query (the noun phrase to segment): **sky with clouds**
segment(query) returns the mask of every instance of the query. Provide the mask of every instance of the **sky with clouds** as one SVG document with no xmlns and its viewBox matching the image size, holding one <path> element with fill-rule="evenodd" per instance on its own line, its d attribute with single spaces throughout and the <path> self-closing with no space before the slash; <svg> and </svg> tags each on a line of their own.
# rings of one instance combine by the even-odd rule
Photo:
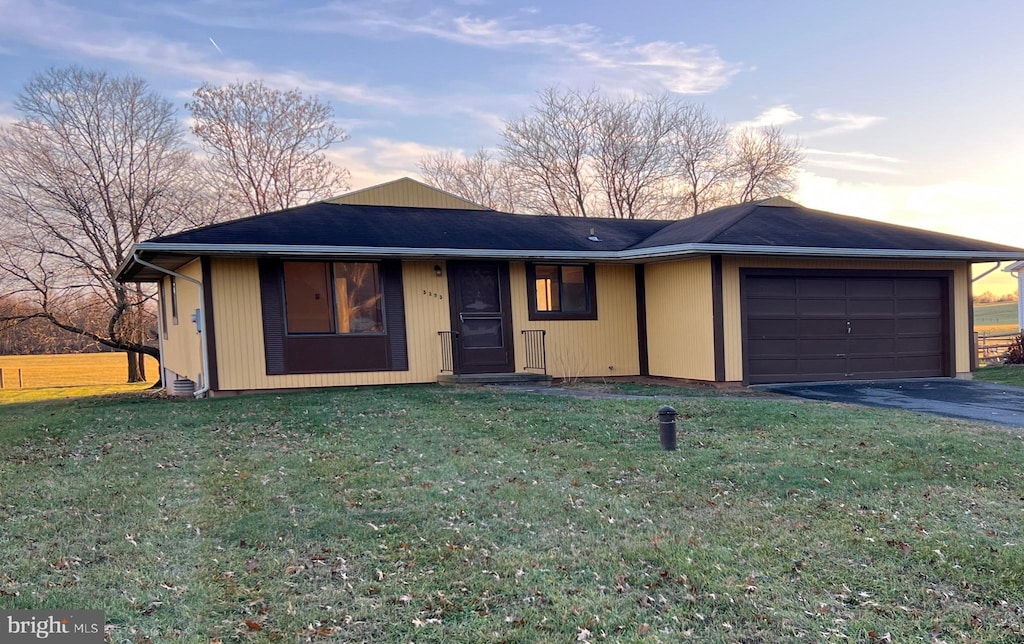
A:
<svg viewBox="0 0 1024 644">
<path fill-rule="evenodd" d="M 545 2 L 471 0 L 0 0 L 0 123 L 16 118 L 13 99 L 35 72 L 71 64 L 139 75 L 182 108 L 198 84 L 258 79 L 281 89 L 297 88 L 331 102 L 350 139 L 330 151 L 333 158 L 351 171 L 353 189 L 407 175 L 417 177 L 417 161 L 424 155 L 448 148 L 469 151 L 496 145 L 503 120 L 527 112 L 538 91 L 553 84 L 628 93 L 671 93 L 700 103 L 729 124 L 778 124 L 802 142 L 806 153 L 795 198 L 807 206 L 1024 247 L 1024 209 L 1020 196 L 1024 159 L 1024 3 L 1019 0 L 987 1 L 908 0 L 847 3 L 809 1 L 549 0 Z M 1008 279 L 984 282 L 980 290 L 1013 288 Z"/>
</svg>

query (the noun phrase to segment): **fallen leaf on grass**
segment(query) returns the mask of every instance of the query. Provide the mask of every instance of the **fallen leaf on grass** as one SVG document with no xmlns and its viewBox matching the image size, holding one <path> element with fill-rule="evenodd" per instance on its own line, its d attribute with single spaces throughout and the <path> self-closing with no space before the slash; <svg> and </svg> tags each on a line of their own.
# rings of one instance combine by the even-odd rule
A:
<svg viewBox="0 0 1024 644">
<path fill-rule="evenodd" d="M 244 623 L 247 628 L 252 631 L 263 631 L 263 626 L 259 623 L 252 620 L 245 619 Z"/>
</svg>

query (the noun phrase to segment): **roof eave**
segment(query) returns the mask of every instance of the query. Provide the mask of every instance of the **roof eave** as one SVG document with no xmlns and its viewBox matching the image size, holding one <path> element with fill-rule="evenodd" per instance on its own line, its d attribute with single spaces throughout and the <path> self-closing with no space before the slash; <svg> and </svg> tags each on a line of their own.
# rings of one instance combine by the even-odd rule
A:
<svg viewBox="0 0 1024 644">
<path fill-rule="evenodd" d="M 729 255 L 791 256 L 835 258 L 886 259 L 944 259 L 976 262 L 1021 260 L 1021 254 L 1008 251 L 969 251 L 922 249 L 876 249 L 694 243 L 615 251 L 607 250 L 573 250 L 531 249 L 521 250 L 499 249 L 426 248 L 316 245 L 243 244 L 209 244 L 142 242 L 134 246 L 132 255 L 118 268 L 114 279 L 120 279 L 133 265 L 136 252 L 151 256 L 164 253 L 182 255 L 325 257 L 330 256 L 395 258 L 400 259 L 435 258 L 439 259 L 471 257 L 481 259 L 590 261 L 646 261 L 712 254 Z"/>
<path fill-rule="evenodd" d="M 983 261 L 1016 260 L 1021 258 L 1021 253 L 1012 251 L 978 250 L 967 251 L 935 249 L 895 249 L 849 248 L 726 244 L 691 243 L 622 251 L 618 258 L 624 260 L 669 258 L 690 255 L 722 254 L 727 255 L 789 256 L 878 259 L 944 259 L 968 261 Z"/>
</svg>

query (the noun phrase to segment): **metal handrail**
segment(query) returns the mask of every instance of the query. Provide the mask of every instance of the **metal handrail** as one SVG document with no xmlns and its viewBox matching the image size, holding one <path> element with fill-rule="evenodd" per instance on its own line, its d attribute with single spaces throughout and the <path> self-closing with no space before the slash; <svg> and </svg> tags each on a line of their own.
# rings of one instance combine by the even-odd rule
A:
<svg viewBox="0 0 1024 644">
<path fill-rule="evenodd" d="M 529 370 L 540 370 L 547 376 L 546 359 L 546 330 L 540 329 L 522 330 L 526 347 L 524 369 Z"/>
</svg>

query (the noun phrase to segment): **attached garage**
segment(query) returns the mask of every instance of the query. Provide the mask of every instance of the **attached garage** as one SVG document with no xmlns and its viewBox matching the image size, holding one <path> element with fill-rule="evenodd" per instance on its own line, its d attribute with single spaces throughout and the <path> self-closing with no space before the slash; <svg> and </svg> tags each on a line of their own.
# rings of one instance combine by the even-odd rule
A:
<svg viewBox="0 0 1024 644">
<path fill-rule="evenodd" d="M 880 271 L 782 271 L 768 272 L 752 270 L 741 273 L 745 373 L 747 382 L 755 383 L 954 376 L 951 350 L 952 318 L 951 274 L 941 271 L 887 273 Z"/>
</svg>

